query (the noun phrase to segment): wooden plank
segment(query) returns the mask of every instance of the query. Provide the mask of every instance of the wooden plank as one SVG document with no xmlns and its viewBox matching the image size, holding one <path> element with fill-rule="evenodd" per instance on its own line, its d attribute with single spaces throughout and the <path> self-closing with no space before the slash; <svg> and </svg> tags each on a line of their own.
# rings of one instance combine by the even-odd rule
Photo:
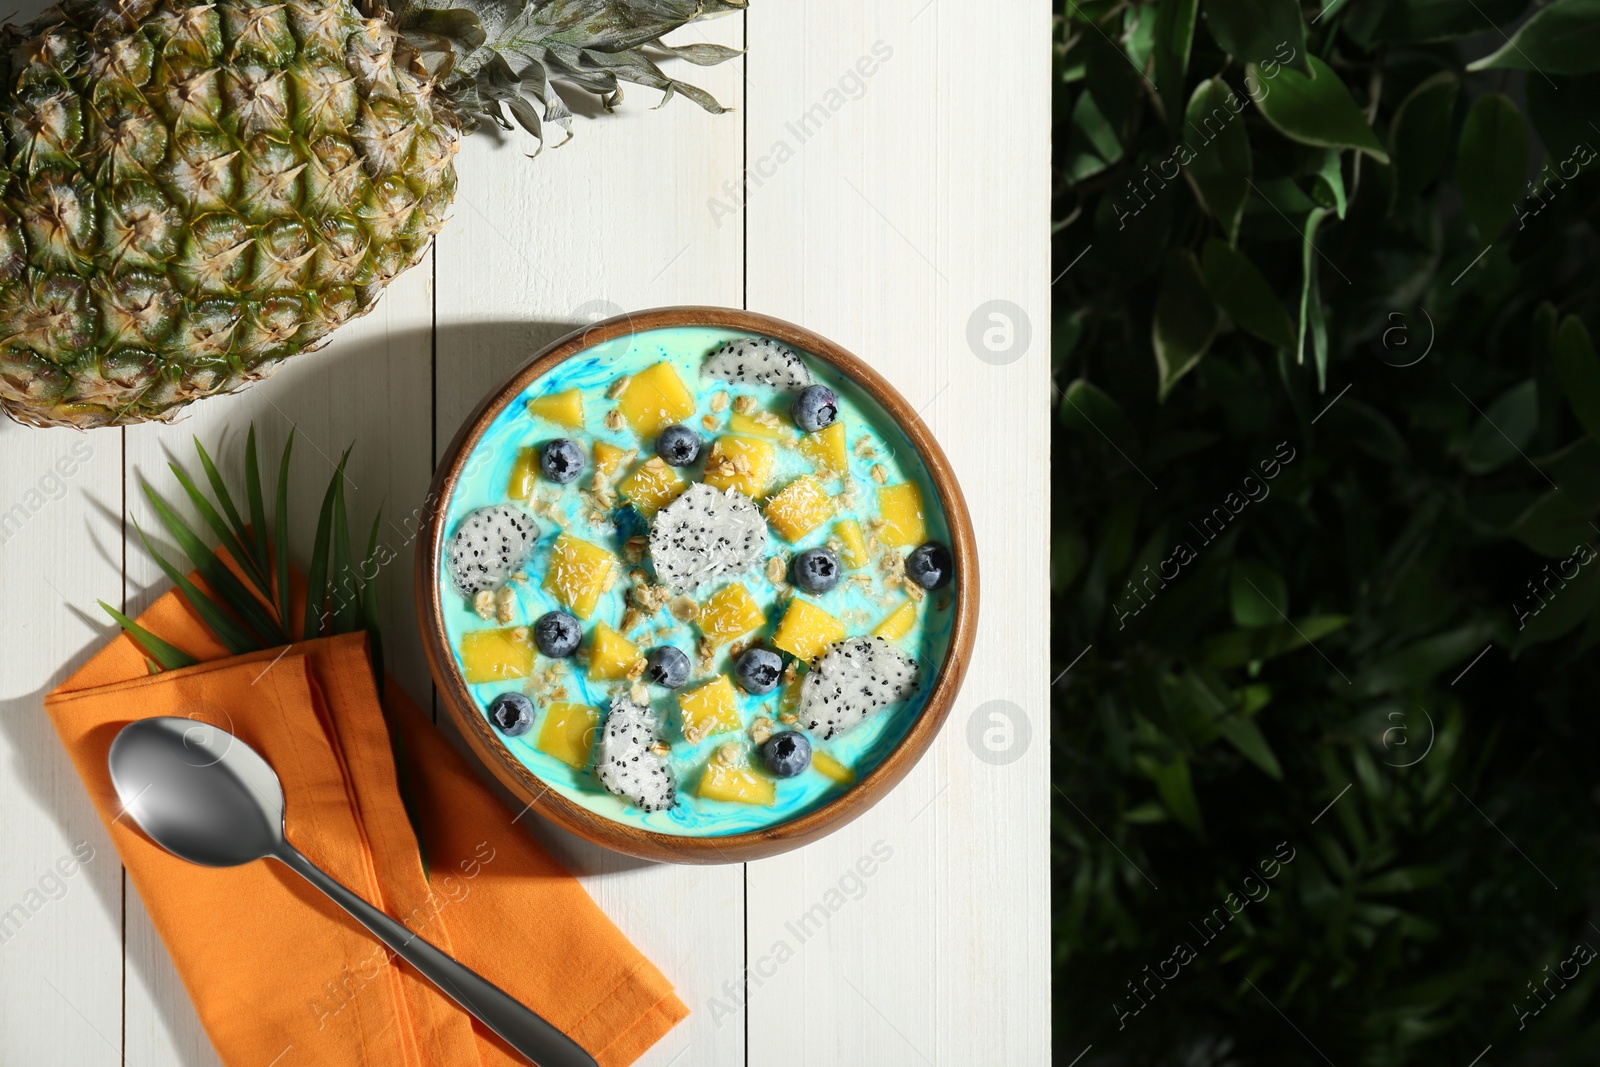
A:
<svg viewBox="0 0 1600 1067">
<path fill-rule="evenodd" d="M 1046 514 L 1015 521 L 1019 503 L 1047 509 L 1048 403 L 1047 363 L 1048 11 L 1044 4 L 1006 5 L 1003 10 L 911 0 L 887 6 L 835 3 L 753 6 L 749 19 L 749 308 L 789 318 L 831 336 L 881 369 L 921 412 L 953 461 L 976 523 L 987 621 L 1006 611 L 1005 639 L 980 640 L 961 696 L 931 754 L 890 797 L 849 827 L 797 853 L 750 866 L 748 1025 L 751 1064 L 1041 1062 L 1049 1056 Z M 1018 724 L 991 715 L 1015 706 Z M 1031 318 L 1031 338 L 1022 346 L 1022 318 Z M 795 1026 L 796 1004 L 805 1004 L 804 1026 Z"/>
<path fill-rule="evenodd" d="M 8 606 L 0 615 L 0 824 L 5 827 L 5 860 L 0 865 L 0 1063 L 119 1064 L 121 1055 L 122 881 L 120 864 L 42 707 L 42 696 L 78 668 L 114 630 L 95 599 L 117 604 L 122 596 L 120 511 L 122 436 L 116 431 L 36 430 L 0 420 L 0 601 Z"/>
<path fill-rule="evenodd" d="M 633 87 L 619 112 L 595 122 L 579 120 L 571 142 L 545 151 L 533 163 L 484 137 L 467 143 L 458 166 L 462 179 L 451 221 L 438 242 L 438 364 L 437 443 L 441 451 L 478 401 L 548 341 L 581 324 L 628 310 L 678 303 L 739 304 L 742 297 L 742 230 L 707 211 L 707 189 L 740 171 L 742 124 L 739 113 L 711 117 L 681 98 L 650 112 L 660 94 Z M 518 820 L 556 850 L 604 910 L 674 984 L 694 1012 L 640 1061 L 643 1065 L 689 1064 L 719 1067 L 745 1063 L 743 1028 L 714 1022 L 703 1007 L 712 987 L 741 966 L 744 895 L 742 867 L 682 868 L 642 863 L 601 850 L 555 830 L 531 814 Z M 738 61 L 714 68 L 678 67 L 675 73 L 707 88 L 726 105 L 742 104 Z M 743 19 L 734 16 L 687 29 L 676 38 L 740 45 Z"/>
<path fill-rule="evenodd" d="M 386 517 L 380 536 L 394 550 L 394 559 L 378 575 L 386 662 L 404 688 L 427 703 L 431 684 L 420 654 L 412 603 L 411 513 L 420 508 L 431 474 L 432 254 L 395 281 L 371 314 L 343 328 L 328 348 L 293 360 L 273 377 L 237 395 L 200 402 L 175 426 L 145 425 L 127 430 L 128 511 L 160 545 L 171 547 L 139 485 L 147 481 L 171 503 L 182 502 L 182 490 L 166 467 L 174 459 L 198 479 L 201 475 L 191 438 L 199 438 L 242 498 L 245 434 L 255 424 L 268 509 L 275 489 L 277 458 L 291 430 L 296 434 L 291 467 L 291 541 L 294 560 L 306 564 L 320 503 L 341 451 L 353 444 L 345 482 L 353 538 L 363 550 L 373 516 L 381 504 Z M 127 914 L 127 1064 L 196 1066 L 218 1062 L 136 893 L 130 890 Z M 127 553 L 131 610 L 137 611 L 170 586 L 144 551 L 130 525 Z M 314 1050 L 302 1050 L 300 1063 L 314 1062 Z M 181 564 L 184 558 L 173 548 L 167 557 Z"/>
</svg>

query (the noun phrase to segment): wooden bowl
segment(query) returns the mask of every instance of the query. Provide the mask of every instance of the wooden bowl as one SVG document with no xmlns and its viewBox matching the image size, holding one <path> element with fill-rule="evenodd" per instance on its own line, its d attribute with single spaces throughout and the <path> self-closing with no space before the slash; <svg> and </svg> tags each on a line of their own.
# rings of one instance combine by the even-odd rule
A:
<svg viewBox="0 0 1600 1067">
<path fill-rule="evenodd" d="M 904 777 L 930 745 L 953 704 L 968 665 L 976 632 L 979 590 L 976 548 L 969 512 L 946 457 L 912 406 L 866 362 L 825 338 L 789 322 L 737 309 L 686 306 L 655 309 L 620 316 L 578 329 L 545 348 L 477 406 L 448 447 L 431 486 L 416 559 L 416 600 L 426 656 L 442 702 L 477 755 L 506 787 L 550 821 L 598 845 L 646 859 L 683 863 L 737 862 L 776 855 L 821 837 L 862 814 Z M 948 524 L 957 578 L 952 628 L 947 651 L 925 706 L 895 748 L 871 771 L 834 799 L 786 822 L 763 829 L 716 837 L 662 834 L 613 821 L 566 798 L 527 768 L 507 749 L 476 705 L 447 641 L 437 578 L 447 532 L 441 527 L 465 461 L 493 420 L 534 381 L 568 358 L 618 336 L 681 325 L 718 327 L 772 337 L 832 365 L 853 381 L 894 418 L 918 452 L 938 492 Z"/>
</svg>

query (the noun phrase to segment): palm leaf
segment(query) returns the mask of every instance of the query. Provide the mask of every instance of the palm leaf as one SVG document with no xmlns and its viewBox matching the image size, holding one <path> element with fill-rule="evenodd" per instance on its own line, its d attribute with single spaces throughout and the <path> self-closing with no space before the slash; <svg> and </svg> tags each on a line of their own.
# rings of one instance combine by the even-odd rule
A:
<svg viewBox="0 0 1600 1067">
<path fill-rule="evenodd" d="M 262 648 L 260 641 L 194 585 L 184 574 L 169 562 L 157 551 L 136 521 L 134 525 L 146 549 L 220 642 L 235 656 Z"/>
<path fill-rule="evenodd" d="M 246 572 L 248 578 L 259 587 L 261 577 L 255 574 L 253 556 L 248 552 L 236 533 L 194 484 L 185 471 L 175 463 L 169 463 L 169 468 L 177 479 L 194 507 L 205 523 L 216 535 L 221 543 Z"/>
<path fill-rule="evenodd" d="M 152 488 L 146 484 L 144 489 L 162 522 L 209 586 L 234 613 L 258 636 L 273 645 L 287 643 L 287 637 L 261 603 Z"/>
<path fill-rule="evenodd" d="M 267 545 L 267 528 L 256 442 L 255 428 L 252 423 L 247 435 L 246 448 L 246 482 L 248 503 L 251 516 L 252 539 L 258 572 L 264 580 L 269 568 Z M 271 590 L 264 590 L 269 597 Z"/>
<path fill-rule="evenodd" d="M 303 638 L 310 639 L 321 635 L 323 610 L 327 592 L 328 552 L 335 493 L 343 479 L 343 469 L 349 453 L 348 448 L 341 458 L 323 499 L 313 546 L 312 558 L 308 578 L 306 611 Z"/>
<path fill-rule="evenodd" d="M 233 540 L 240 545 L 248 542 L 251 536 L 250 532 L 235 506 L 226 485 L 213 461 L 197 437 L 194 443 L 209 484 L 218 502 L 226 515 L 235 535 Z M 249 566 L 254 557 L 241 551 L 236 555 L 241 566 Z"/>
<path fill-rule="evenodd" d="M 295 432 L 291 430 L 280 461 L 275 510 L 274 545 L 277 585 L 276 605 L 280 624 L 285 633 L 289 634 L 290 586 L 290 571 L 288 553 L 288 474 Z"/>
<path fill-rule="evenodd" d="M 102 600 L 97 602 L 162 669 L 176 669 L 197 665 L 200 660 L 156 636 Z"/>
<path fill-rule="evenodd" d="M 336 480 L 332 538 L 333 608 L 333 633 L 349 633 L 361 628 L 361 609 L 351 548 L 343 478 Z"/>
</svg>

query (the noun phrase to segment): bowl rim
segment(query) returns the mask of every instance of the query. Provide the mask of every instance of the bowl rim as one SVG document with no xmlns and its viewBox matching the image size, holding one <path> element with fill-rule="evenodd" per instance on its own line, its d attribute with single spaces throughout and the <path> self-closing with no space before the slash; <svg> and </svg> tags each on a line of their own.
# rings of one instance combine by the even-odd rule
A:
<svg viewBox="0 0 1600 1067">
<path fill-rule="evenodd" d="M 514 795 L 555 824 L 591 842 L 625 854 L 656 861 L 704 864 L 729 863 L 772 856 L 814 841 L 855 819 L 888 793 L 920 761 L 947 718 L 966 673 L 976 637 L 979 591 L 977 552 L 970 515 L 950 463 L 916 409 L 873 367 L 841 346 L 804 327 L 760 313 L 715 306 L 684 305 L 626 313 L 576 329 L 547 345 L 479 402 L 443 452 L 427 496 L 415 560 L 415 601 L 424 653 L 443 705 L 477 757 Z M 906 733 L 875 768 L 837 796 L 793 819 L 768 827 L 717 837 L 666 834 L 617 822 L 567 798 L 515 758 L 480 713 L 447 642 L 437 581 L 447 506 L 468 457 L 494 419 L 532 383 L 566 359 L 617 337 L 665 328 L 694 326 L 724 328 L 773 338 L 823 360 L 864 390 L 896 421 L 919 454 L 944 506 L 957 578 L 950 642 L 927 702 Z"/>
</svg>

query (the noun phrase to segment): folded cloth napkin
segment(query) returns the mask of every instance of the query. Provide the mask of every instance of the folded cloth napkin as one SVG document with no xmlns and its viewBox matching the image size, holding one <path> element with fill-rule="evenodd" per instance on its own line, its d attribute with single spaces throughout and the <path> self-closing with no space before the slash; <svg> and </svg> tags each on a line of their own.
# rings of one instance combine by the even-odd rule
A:
<svg viewBox="0 0 1600 1067">
<path fill-rule="evenodd" d="M 337 880 L 538 1012 L 609 1067 L 630 1064 L 688 1013 L 664 977 L 621 934 L 566 871 L 525 832 L 412 702 L 391 682 L 380 706 L 363 633 L 305 641 L 281 649 L 231 658 L 177 594 L 169 592 L 140 617 L 140 625 L 203 661 L 196 666 L 151 674 L 140 648 L 123 633 L 46 699 L 46 707 L 221 1059 L 229 1065 L 499 1067 L 526 1062 L 419 975 L 401 963 L 338 907 L 281 865 L 267 860 L 229 869 L 200 868 L 167 854 L 124 819 L 106 767 L 109 747 L 118 730 L 136 718 L 185 715 L 229 731 L 260 752 L 283 780 L 289 841 Z M 397 778 L 390 728 L 404 753 L 404 782 Z M 407 816 L 402 787 L 417 817 L 418 833 Z"/>
</svg>

